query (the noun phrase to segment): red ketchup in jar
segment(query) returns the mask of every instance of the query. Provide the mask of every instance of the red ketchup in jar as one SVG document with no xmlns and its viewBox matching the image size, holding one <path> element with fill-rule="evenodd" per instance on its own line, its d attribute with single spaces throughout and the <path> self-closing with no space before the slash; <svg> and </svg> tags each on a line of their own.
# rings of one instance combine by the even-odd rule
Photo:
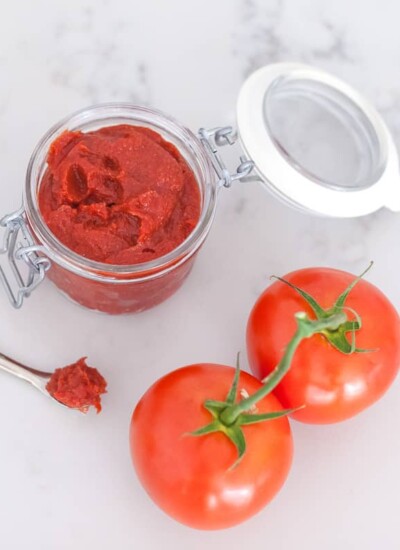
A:
<svg viewBox="0 0 400 550">
<path fill-rule="evenodd" d="M 126 125 L 104 127 L 92 132 L 63 132 L 51 145 L 47 160 L 48 165 L 39 192 L 39 208 L 49 228 L 59 240 L 69 248 L 84 257 L 109 264 L 130 265 L 149 261 L 168 253 L 183 242 L 197 224 L 200 214 L 200 193 L 193 172 L 177 149 L 155 132 L 146 128 Z"/>
</svg>

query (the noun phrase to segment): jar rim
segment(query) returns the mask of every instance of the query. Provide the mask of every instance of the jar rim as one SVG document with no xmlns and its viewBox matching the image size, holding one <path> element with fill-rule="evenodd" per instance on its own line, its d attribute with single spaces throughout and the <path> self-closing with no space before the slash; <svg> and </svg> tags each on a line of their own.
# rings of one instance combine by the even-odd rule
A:
<svg viewBox="0 0 400 550">
<path fill-rule="evenodd" d="M 212 164 L 199 138 L 192 132 L 172 117 L 158 110 L 125 102 L 114 102 L 97 104 L 81 109 L 64 118 L 50 128 L 39 141 L 32 154 L 27 168 L 24 197 L 25 212 L 29 223 L 43 248 L 44 254 L 48 255 L 51 260 L 69 270 L 84 276 L 102 281 L 114 278 L 118 281 L 137 279 L 147 280 L 161 275 L 179 265 L 197 251 L 207 235 L 215 213 L 217 189 L 216 178 Z M 143 123 L 173 136 L 185 145 L 185 152 L 178 146 L 186 161 L 188 152 L 201 172 L 203 181 L 199 181 L 198 174 L 194 173 L 201 192 L 202 200 L 200 216 L 196 226 L 186 239 L 170 252 L 150 261 L 133 264 L 111 264 L 100 262 L 81 256 L 66 246 L 51 232 L 42 215 L 38 206 L 37 191 L 42 176 L 36 182 L 35 171 L 40 163 L 40 154 L 45 161 L 50 143 L 66 129 L 76 130 L 85 124 L 106 122 L 114 118 L 130 118 L 137 125 Z"/>
</svg>

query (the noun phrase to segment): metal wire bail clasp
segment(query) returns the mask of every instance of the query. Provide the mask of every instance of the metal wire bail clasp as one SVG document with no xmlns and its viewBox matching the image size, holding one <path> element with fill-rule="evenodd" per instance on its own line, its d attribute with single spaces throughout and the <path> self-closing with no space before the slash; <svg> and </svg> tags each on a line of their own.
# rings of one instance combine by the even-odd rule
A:
<svg viewBox="0 0 400 550">
<path fill-rule="evenodd" d="M 240 158 L 240 163 L 237 168 L 235 173 L 231 173 L 226 166 L 217 148 L 226 145 L 234 145 L 237 139 L 236 134 L 231 126 L 209 129 L 201 128 L 199 131 L 200 138 L 207 151 L 219 179 L 219 183 L 226 187 L 231 187 L 232 183 L 237 180 L 242 180 L 250 175 L 254 167 L 253 161 L 242 156 Z"/>
<path fill-rule="evenodd" d="M 5 232 L 3 246 L 0 250 L 0 255 L 6 254 L 11 273 L 9 277 L 0 264 L 0 276 L 11 303 L 16 308 L 21 308 L 25 296 L 29 297 L 30 293 L 41 283 L 51 265 L 51 261 L 47 258 L 38 254 L 38 252 L 43 251 L 43 247 L 35 243 L 26 223 L 23 208 L 0 219 L 0 227 L 5 228 Z"/>
</svg>

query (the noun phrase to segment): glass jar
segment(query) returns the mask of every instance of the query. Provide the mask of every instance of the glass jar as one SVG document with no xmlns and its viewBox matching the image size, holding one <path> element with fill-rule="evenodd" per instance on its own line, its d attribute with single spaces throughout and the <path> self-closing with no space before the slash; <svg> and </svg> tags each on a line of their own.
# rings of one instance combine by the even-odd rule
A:
<svg viewBox="0 0 400 550">
<path fill-rule="evenodd" d="M 237 131 L 230 127 L 199 130 L 197 136 L 170 117 L 152 109 L 124 104 L 112 104 L 96 106 L 78 112 L 50 129 L 36 147 L 28 166 L 23 205 L 19 211 L 3 218 L 0 223 L 6 229 L 4 245 L 0 252 L 7 255 L 11 269 L 10 277 L 0 265 L 0 277 L 14 306 L 20 307 L 24 299 L 47 275 L 64 294 L 85 307 L 112 314 L 142 311 L 165 300 L 179 288 L 189 273 L 195 258 L 210 229 L 215 211 L 218 191 L 222 187 L 230 187 L 235 180 L 245 181 L 254 175 L 273 195 L 301 210 L 325 216 L 350 217 L 369 214 L 385 206 L 395 211 L 400 210 L 400 192 L 397 151 L 386 125 L 374 108 L 356 91 L 335 77 L 309 66 L 290 63 L 279 63 L 264 67 L 252 74 L 242 86 L 237 103 Z M 65 130 L 91 131 L 116 124 L 130 124 L 148 127 L 176 146 L 193 171 L 199 187 L 201 198 L 201 215 L 196 227 L 184 242 L 167 254 L 149 262 L 132 265 L 111 265 L 84 258 L 62 244 L 48 228 L 38 207 L 38 192 L 46 167 L 47 153 L 52 142 Z M 228 170 L 221 154 L 221 147 L 237 142 L 244 153 L 234 174 Z"/>
<path fill-rule="evenodd" d="M 117 314 L 142 311 L 164 301 L 180 287 L 192 268 L 195 257 L 209 231 L 215 210 L 217 189 L 215 174 L 210 160 L 200 142 L 190 131 L 171 118 L 152 109 L 124 104 L 109 104 L 91 107 L 80 111 L 62 121 L 49 130 L 39 143 L 33 153 L 28 166 L 24 196 L 24 217 L 33 241 L 29 248 L 32 261 L 33 253 L 39 259 L 45 257 L 51 262 L 44 264 L 49 279 L 68 297 L 85 307 L 112 314 Z M 118 124 L 129 124 L 147 127 L 159 133 L 166 140 L 176 146 L 193 171 L 200 190 L 201 204 L 200 218 L 194 230 L 184 242 L 168 254 L 148 262 L 132 265 L 112 265 L 91 260 L 75 253 L 59 241 L 49 229 L 41 214 L 38 203 L 38 192 L 47 166 L 46 159 L 50 144 L 65 130 L 86 132 Z"/>
</svg>

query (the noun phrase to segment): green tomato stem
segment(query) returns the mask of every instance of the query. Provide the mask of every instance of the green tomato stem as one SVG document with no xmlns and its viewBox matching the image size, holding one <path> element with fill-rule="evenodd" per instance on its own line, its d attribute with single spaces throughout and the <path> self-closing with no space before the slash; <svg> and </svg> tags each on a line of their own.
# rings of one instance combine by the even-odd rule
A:
<svg viewBox="0 0 400 550">
<path fill-rule="evenodd" d="M 296 331 L 286 348 L 285 352 L 280 362 L 271 374 L 266 378 L 262 387 L 256 392 L 247 398 L 225 408 L 220 415 L 220 420 L 225 426 L 229 426 L 233 425 L 242 412 L 247 411 L 275 388 L 286 374 L 290 367 L 294 355 L 297 348 L 303 339 L 308 338 L 315 334 L 324 331 L 332 331 L 336 330 L 347 321 L 346 314 L 342 311 L 329 315 L 323 319 L 311 320 L 303 313 L 296 314 L 297 327 Z"/>
</svg>

